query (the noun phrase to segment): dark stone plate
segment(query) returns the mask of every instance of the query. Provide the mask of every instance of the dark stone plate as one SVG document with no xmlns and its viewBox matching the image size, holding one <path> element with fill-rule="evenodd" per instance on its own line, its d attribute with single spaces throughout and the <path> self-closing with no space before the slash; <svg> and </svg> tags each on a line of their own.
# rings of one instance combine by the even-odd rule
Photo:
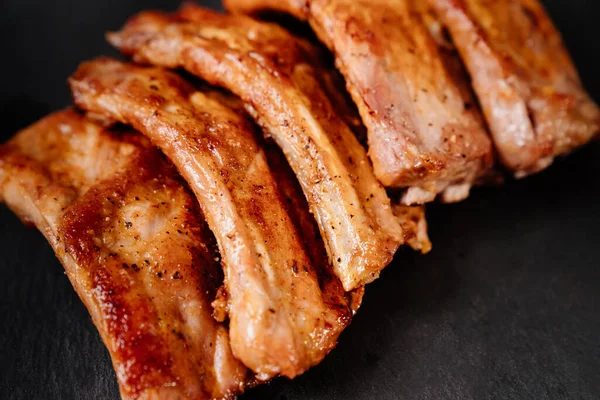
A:
<svg viewBox="0 0 600 400">
<path fill-rule="evenodd" d="M 596 143 L 559 162 L 543 174 L 498 188 L 477 189 L 468 201 L 455 205 L 430 207 L 429 218 L 434 249 L 428 257 L 402 251 L 377 282 L 369 286 L 362 310 L 342 337 L 339 346 L 323 363 L 294 381 L 280 380 L 249 392 L 244 399 L 600 399 L 600 161 L 600 144 Z M 0 399 L 118 399 L 118 389 L 109 358 L 85 310 L 41 234 L 23 226 L 5 206 L 0 206 Z M 0 43 L 2 87 L 0 92 L 1 140 L 45 114 L 69 104 L 70 98 L 65 79 L 81 61 L 102 54 L 115 54 L 104 41 L 103 32 L 120 27 L 128 16 L 144 8 L 174 9 L 178 0 L 35 1 L 31 0 L 3 0 L 0 9 Z M 546 0 L 546 5 L 565 37 L 589 90 L 600 101 L 600 30 L 600 4 L 595 0 Z"/>
</svg>

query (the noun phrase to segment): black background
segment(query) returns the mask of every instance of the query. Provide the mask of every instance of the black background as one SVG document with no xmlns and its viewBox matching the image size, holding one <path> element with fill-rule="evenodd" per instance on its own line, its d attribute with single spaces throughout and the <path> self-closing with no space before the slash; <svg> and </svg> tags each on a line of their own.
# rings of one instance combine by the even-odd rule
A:
<svg viewBox="0 0 600 400">
<path fill-rule="evenodd" d="M 498 188 L 477 189 L 468 201 L 455 205 L 430 207 L 429 218 L 434 251 L 426 257 L 402 250 L 378 281 L 368 287 L 364 305 L 352 325 L 342 336 L 338 348 L 320 365 L 294 381 L 280 380 L 247 393 L 246 399 L 600 399 L 600 199 L 600 144 L 594 143 L 539 175 Z M 0 399 L 118 399 L 118 392 L 110 361 L 86 311 L 75 294 L 48 244 L 37 231 L 25 228 L 5 206 L 0 207 Z M 100 54 L 115 54 L 103 40 L 104 31 L 119 28 L 128 15 L 145 8 L 174 9 L 179 0 L 40 1 L 26 0 L 2 0 L 0 11 L 1 141 L 45 114 L 67 105 L 71 100 L 64 80 L 80 62 Z M 600 101 L 600 42 L 599 37 L 600 3 L 595 0 L 546 0 L 545 5 L 563 33 L 588 89 Z M 218 6 L 216 1 L 203 3 Z"/>
</svg>

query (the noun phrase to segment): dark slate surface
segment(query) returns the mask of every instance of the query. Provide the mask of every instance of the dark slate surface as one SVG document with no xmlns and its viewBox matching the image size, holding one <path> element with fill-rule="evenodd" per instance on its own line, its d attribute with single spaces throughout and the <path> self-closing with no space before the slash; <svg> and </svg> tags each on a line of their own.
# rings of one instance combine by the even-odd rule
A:
<svg viewBox="0 0 600 400">
<path fill-rule="evenodd" d="M 402 251 L 380 280 L 369 286 L 364 306 L 334 352 L 322 364 L 293 382 L 282 380 L 249 392 L 247 399 L 600 399 L 600 197 L 600 144 L 596 143 L 552 167 L 541 175 L 502 187 L 477 190 L 468 201 L 456 205 L 431 207 L 429 215 L 434 252 L 426 257 Z M 118 391 L 109 358 L 85 310 L 41 234 L 23 226 L 4 206 L 0 206 L 0 399 L 117 399 Z M 25 0 L 3 0 L 0 10 L 0 43 L 2 86 L 0 93 L 1 139 L 6 140 L 14 131 L 70 101 L 65 79 L 81 60 L 101 54 L 114 54 L 103 40 L 103 31 L 118 28 L 128 15 L 143 8 L 174 9 L 178 0 L 41 1 Z M 546 1 L 547 6 L 563 32 L 590 91 L 600 99 L 598 22 L 600 5 L 596 0 Z"/>
</svg>

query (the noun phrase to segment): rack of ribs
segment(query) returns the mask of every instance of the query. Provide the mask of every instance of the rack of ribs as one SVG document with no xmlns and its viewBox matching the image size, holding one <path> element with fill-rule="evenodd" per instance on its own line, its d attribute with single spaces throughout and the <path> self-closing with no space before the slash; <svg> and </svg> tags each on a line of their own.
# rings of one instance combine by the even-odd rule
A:
<svg viewBox="0 0 600 400">
<path fill-rule="evenodd" d="M 492 145 L 476 109 L 461 90 L 454 74 L 447 69 L 442 56 L 424 21 L 422 0 L 310 0 L 306 1 L 286 0 L 226 0 L 226 7 L 233 12 L 256 13 L 262 11 L 278 11 L 290 13 L 301 20 L 308 21 L 319 38 L 334 54 L 337 67 L 345 77 L 347 87 L 368 130 L 369 155 L 373 163 L 376 175 L 385 186 L 406 188 L 402 201 L 405 205 L 433 201 L 439 194 L 442 201 L 453 202 L 466 198 L 472 185 L 489 170 L 493 162 Z"/>
<path fill-rule="evenodd" d="M 550 165 L 555 157 L 567 153 L 591 140 L 600 130 L 600 110 L 585 91 L 559 33 L 542 7 L 537 0 L 428 0 L 442 22 L 446 26 L 470 73 L 473 85 L 483 109 L 502 163 L 520 177 L 536 172 Z"/>
<path fill-rule="evenodd" d="M 211 90 L 200 91 L 176 74 L 160 68 L 146 68 L 104 58 L 82 64 L 70 80 L 76 105 L 83 109 L 132 126 L 145 135 L 170 158 L 195 193 L 209 226 L 216 236 L 224 265 L 225 286 L 218 303 L 227 305 L 221 309 L 229 315 L 231 343 L 234 354 L 263 381 L 280 374 L 292 378 L 318 363 L 336 345 L 338 336 L 351 320 L 349 301 L 339 281 L 335 279 L 321 291 L 318 271 L 331 268 L 327 260 L 318 260 L 322 265 L 315 265 L 309 257 L 298 230 L 288 212 L 277 182 L 271 172 L 257 136 L 255 126 L 242 110 L 235 111 L 226 105 L 235 101 L 231 96 Z M 321 241 L 312 246 L 323 246 Z"/>
<path fill-rule="evenodd" d="M 350 291 L 374 280 L 390 261 L 403 240 L 402 230 L 392 213 L 390 202 L 384 189 L 374 175 L 367 155 L 350 128 L 336 111 L 320 81 L 322 70 L 312 64 L 312 48 L 276 25 L 259 22 L 244 16 L 223 15 L 188 4 L 173 15 L 156 12 L 144 12 L 132 18 L 120 32 L 109 34 L 109 41 L 136 61 L 172 68 L 181 67 L 214 85 L 224 87 L 238 96 L 245 102 L 250 113 L 281 148 L 300 183 L 310 208 L 316 219 L 331 262 L 346 291 Z"/>
<path fill-rule="evenodd" d="M 0 149 L 0 198 L 27 223 L 35 225 L 49 241 L 75 289 L 87 307 L 112 359 L 123 399 L 151 399 L 155 398 L 192 399 L 230 398 L 243 391 L 248 370 L 232 355 L 227 328 L 212 317 L 211 301 L 220 283 L 222 273 L 214 258 L 214 240 L 204 222 L 196 201 L 174 170 L 144 137 L 132 131 L 110 130 L 89 121 L 72 109 L 52 114 L 24 130 Z"/>
</svg>

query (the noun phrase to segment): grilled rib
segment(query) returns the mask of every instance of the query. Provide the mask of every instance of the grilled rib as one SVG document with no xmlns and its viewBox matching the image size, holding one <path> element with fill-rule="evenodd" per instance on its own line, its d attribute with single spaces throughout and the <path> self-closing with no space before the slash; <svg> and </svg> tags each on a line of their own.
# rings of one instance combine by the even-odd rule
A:
<svg viewBox="0 0 600 400">
<path fill-rule="evenodd" d="M 24 222 L 33 224 L 43 233 L 54 249 L 75 289 L 85 304 L 111 356 L 123 399 L 197 399 L 230 398 L 243 389 L 246 370 L 232 355 L 227 329 L 214 320 L 210 303 L 218 284 L 220 271 L 213 259 L 213 240 L 202 219 L 195 200 L 182 183 L 174 170 L 138 133 L 110 131 L 86 120 L 74 111 L 66 110 L 51 115 L 21 132 L 0 150 L 0 199 L 16 212 Z"/>
<path fill-rule="evenodd" d="M 600 111 L 597 106 L 585 91 L 559 33 L 537 0 L 428 0 L 448 29 L 472 77 L 473 85 L 483 109 L 502 163 L 520 177 L 538 171 L 551 164 L 554 158 L 588 142 L 599 131 Z"/>
<path fill-rule="evenodd" d="M 383 188 L 374 176 L 366 154 L 348 127 L 336 112 L 316 77 L 319 73 L 310 62 L 310 49 L 276 25 L 257 22 L 244 16 L 227 16 L 189 5 L 172 16 L 156 12 L 144 12 L 132 18 L 121 32 L 109 34 L 109 40 L 124 53 L 133 56 L 134 60 L 173 68 L 182 67 L 213 84 L 227 88 L 245 101 L 252 115 L 281 148 L 299 180 L 312 212 L 315 216 L 336 274 L 348 291 L 372 281 L 389 262 L 403 239 L 401 228 L 393 216 L 389 200 Z"/>
<path fill-rule="evenodd" d="M 221 103 L 226 97 L 198 91 L 177 75 L 159 68 L 144 68 L 105 58 L 82 64 L 70 80 L 76 104 L 84 109 L 130 125 L 147 136 L 168 156 L 191 186 L 217 239 L 224 263 L 226 299 L 221 298 L 217 304 L 227 302 L 233 353 L 263 381 L 279 374 L 292 378 L 319 362 L 336 345 L 338 336 L 350 321 L 351 314 L 342 285 L 330 285 L 324 293 L 320 290 L 318 269 L 323 270 L 329 267 L 327 260 L 317 260 L 324 265 L 314 266 L 303 245 L 301 235 L 286 210 L 283 198 L 256 137 L 253 122 L 241 111 L 236 112 Z M 332 304 L 329 298 L 336 298 L 340 301 Z"/>
<path fill-rule="evenodd" d="M 403 205 L 396 199 L 392 204 L 393 213 L 398 219 L 403 231 L 405 244 L 409 246 L 414 250 L 425 254 L 431 251 L 432 246 L 428 234 L 428 225 L 425 216 L 425 205 L 408 206 Z M 363 147 L 367 146 L 367 139 L 366 128 L 363 123 L 356 107 L 347 94 L 343 89 L 343 81 L 338 73 L 322 73 L 321 82 L 333 103 L 337 112 L 350 127 Z M 445 61 L 455 75 L 462 78 L 465 72 L 461 65 L 457 55 L 450 51 L 444 51 Z M 464 93 L 465 98 L 472 99 L 472 94 L 468 85 L 464 85 L 460 88 Z M 445 42 L 440 45 L 445 47 Z M 293 180 L 287 178 L 288 182 Z M 429 22 L 432 26 L 434 22 Z M 435 27 L 431 26 L 434 31 Z"/>
<path fill-rule="evenodd" d="M 491 143 L 477 115 L 477 111 L 463 95 L 453 73 L 447 70 L 441 55 L 423 20 L 422 0 L 312 0 L 306 1 L 284 0 L 228 0 L 224 3 L 230 11 L 251 13 L 269 10 L 288 12 L 301 19 L 308 21 L 318 36 L 335 55 L 336 64 L 346 79 L 347 87 L 355 102 L 368 129 L 369 153 L 377 176 L 385 186 L 408 188 L 402 200 L 406 204 L 422 203 L 433 200 L 440 193 L 442 201 L 453 202 L 466 198 L 473 183 L 489 169 L 493 161 Z"/>
<path fill-rule="evenodd" d="M 357 312 L 361 304 L 364 293 L 364 286 L 354 289 L 343 297 L 339 290 L 341 282 L 332 272 L 332 268 L 322 268 L 328 265 L 328 259 L 318 227 L 314 218 L 310 213 L 306 199 L 303 195 L 301 187 L 280 149 L 273 143 L 268 143 L 265 147 L 268 162 L 272 169 L 275 178 L 278 183 L 285 202 L 286 208 L 297 228 L 302 234 L 302 239 L 313 263 L 317 268 L 321 267 L 318 271 L 321 288 L 331 296 L 327 300 L 332 304 L 339 304 L 344 301 L 348 302 L 353 314 Z"/>
</svg>

